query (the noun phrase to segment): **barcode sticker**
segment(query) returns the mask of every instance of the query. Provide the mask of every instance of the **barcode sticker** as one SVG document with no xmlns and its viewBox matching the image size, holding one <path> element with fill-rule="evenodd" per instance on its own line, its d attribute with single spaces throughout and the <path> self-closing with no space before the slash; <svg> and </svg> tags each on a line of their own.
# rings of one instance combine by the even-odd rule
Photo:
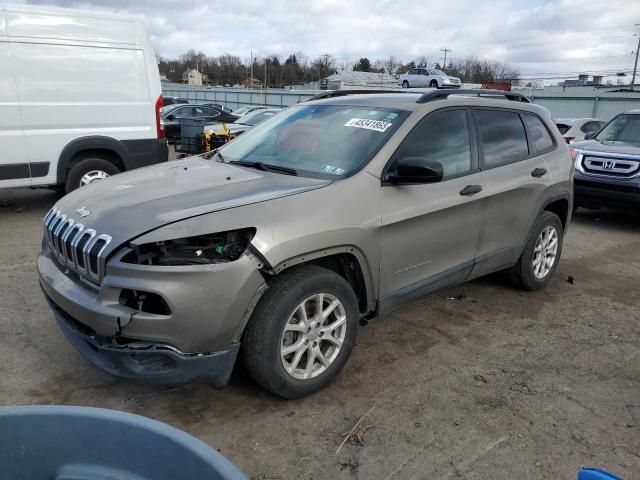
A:
<svg viewBox="0 0 640 480">
<path fill-rule="evenodd" d="M 352 118 L 343 126 L 350 127 L 366 129 L 380 132 L 384 133 L 388 128 L 392 126 L 392 123 L 384 121 L 376 120 L 364 119 L 356 118 Z"/>
</svg>

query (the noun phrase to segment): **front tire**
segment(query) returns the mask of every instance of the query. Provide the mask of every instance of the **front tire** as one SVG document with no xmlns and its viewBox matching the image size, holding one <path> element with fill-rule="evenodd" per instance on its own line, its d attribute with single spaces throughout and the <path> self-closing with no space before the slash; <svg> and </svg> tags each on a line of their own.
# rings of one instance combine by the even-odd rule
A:
<svg viewBox="0 0 640 480">
<path fill-rule="evenodd" d="M 402 83 L 402 88 L 409 88 L 409 84 L 407 80 L 404 80 Z"/>
<path fill-rule="evenodd" d="M 563 240 L 563 226 L 561 220 L 555 213 L 544 211 L 537 220 L 518 263 L 513 271 L 516 282 L 524 289 L 533 291 L 542 289 L 548 282 L 553 275 L 558 265 L 561 256 Z"/>
<path fill-rule="evenodd" d="M 120 169 L 110 161 L 100 158 L 85 158 L 74 165 L 68 173 L 64 191 L 68 193 L 83 186 L 119 173 Z"/>
<path fill-rule="evenodd" d="M 276 276 L 253 313 L 245 332 L 243 344 L 245 364 L 250 375 L 259 385 L 273 393 L 287 399 L 301 398 L 316 392 L 335 379 L 348 360 L 356 338 L 359 321 L 358 301 L 352 288 L 343 277 L 329 270 L 316 266 L 300 266 Z"/>
<path fill-rule="evenodd" d="M 438 83 L 436 80 L 432 80 L 430 83 L 430 88 L 435 88 L 435 89 L 439 88 Z"/>
</svg>

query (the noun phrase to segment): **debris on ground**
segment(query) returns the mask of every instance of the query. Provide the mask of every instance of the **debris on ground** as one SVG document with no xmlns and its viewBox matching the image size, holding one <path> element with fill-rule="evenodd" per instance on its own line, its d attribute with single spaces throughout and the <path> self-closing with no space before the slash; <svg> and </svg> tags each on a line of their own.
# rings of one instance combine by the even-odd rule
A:
<svg viewBox="0 0 640 480">
<path fill-rule="evenodd" d="M 352 444 L 360 445 L 363 446 L 367 433 L 376 426 L 372 424 L 367 425 L 363 424 L 363 420 L 372 412 L 375 407 L 376 406 L 372 406 L 358 421 L 351 430 L 351 431 L 342 435 L 344 438 L 339 446 L 336 451 L 337 455 L 341 449 L 348 440 Z"/>
<path fill-rule="evenodd" d="M 25 207 L 20 206 L 22 207 L 17 207 L 14 209 L 13 210 L 14 213 L 20 213 L 25 210 Z"/>
<path fill-rule="evenodd" d="M 535 389 L 530 388 L 526 383 L 522 382 L 518 382 L 511 385 L 510 389 L 513 391 L 527 395 L 532 395 L 537 393 Z"/>
<path fill-rule="evenodd" d="M 474 374 L 474 379 L 480 381 L 484 383 L 486 383 L 488 382 L 487 378 L 480 374 L 476 374 L 475 376 Z"/>
<path fill-rule="evenodd" d="M 577 284 L 576 283 L 576 280 L 573 276 L 569 275 L 567 279 L 567 281 L 573 285 Z"/>
</svg>

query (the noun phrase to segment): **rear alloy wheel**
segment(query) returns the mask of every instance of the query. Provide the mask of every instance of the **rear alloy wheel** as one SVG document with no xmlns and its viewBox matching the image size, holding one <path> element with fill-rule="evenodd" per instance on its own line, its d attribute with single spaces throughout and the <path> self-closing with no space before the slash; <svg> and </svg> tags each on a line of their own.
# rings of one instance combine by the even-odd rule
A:
<svg viewBox="0 0 640 480">
<path fill-rule="evenodd" d="M 68 193 L 76 189 L 109 177 L 120 172 L 120 169 L 110 161 L 100 158 L 86 158 L 75 164 L 68 173 L 67 179 L 64 190 Z"/>
<path fill-rule="evenodd" d="M 555 213 L 544 211 L 535 223 L 528 241 L 518 263 L 512 272 L 517 282 L 524 288 L 528 290 L 538 290 L 544 287 L 548 282 L 557 268 L 561 256 L 563 237 L 563 228 L 561 220 Z"/>
<path fill-rule="evenodd" d="M 409 88 L 409 84 L 407 80 L 404 80 L 402 83 L 402 88 Z"/>
<path fill-rule="evenodd" d="M 321 267 L 311 265 L 295 267 L 280 274 L 271 281 L 268 289 L 253 313 L 245 331 L 243 342 L 244 359 L 247 370 L 258 384 L 275 394 L 288 399 L 300 398 L 311 394 L 321 389 L 336 377 L 348 360 L 356 338 L 359 320 L 359 310 L 357 298 L 349 283 L 340 275 Z"/>
</svg>

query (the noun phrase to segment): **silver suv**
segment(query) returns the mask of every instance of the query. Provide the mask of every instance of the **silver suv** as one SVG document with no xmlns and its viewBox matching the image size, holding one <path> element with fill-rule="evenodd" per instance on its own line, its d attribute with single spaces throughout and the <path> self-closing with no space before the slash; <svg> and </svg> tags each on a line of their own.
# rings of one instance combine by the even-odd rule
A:
<svg viewBox="0 0 640 480">
<path fill-rule="evenodd" d="M 301 104 L 288 109 L 212 153 L 139 170 L 86 186 L 61 199 L 46 216 L 43 249 L 37 261 L 41 285 L 63 333 L 92 363 L 112 374 L 169 383 L 205 379 L 219 387 L 227 382 L 239 352 L 253 378 L 266 389 L 286 398 L 299 398 L 321 389 L 342 370 L 354 345 L 359 323 L 384 314 L 407 300 L 505 268 L 526 290 L 542 289 L 556 270 L 572 208 L 572 164 L 569 151 L 547 111 L 515 93 L 476 90 L 456 92 L 438 90 L 427 93 L 348 94 Z"/>
</svg>

